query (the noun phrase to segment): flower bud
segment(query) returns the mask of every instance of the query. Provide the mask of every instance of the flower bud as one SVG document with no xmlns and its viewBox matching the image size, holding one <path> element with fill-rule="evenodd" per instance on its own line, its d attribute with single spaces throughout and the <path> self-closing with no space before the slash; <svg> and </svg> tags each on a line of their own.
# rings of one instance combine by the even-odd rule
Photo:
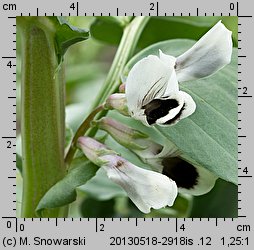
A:
<svg viewBox="0 0 254 250">
<path fill-rule="evenodd" d="M 105 131 L 111 135 L 118 143 L 127 148 L 128 148 L 136 154 L 137 154 L 145 163 L 147 158 L 152 158 L 156 155 L 162 150 L 162 146 L 159 144 L 151 140 L 148 135 L 144 134 L 144 133 L 127 126 L 111 118 L 105 117 L 100 120 L 96 122 L 99 129 L 101 129 Z"/>
<path fill-rule="evenodd" d="M 83 137 L 79 137 L 78 142 L 78 144 L 81 149 L 85 154 L 87 158 L 95 164 L 99 166 L 101 166 L 107 163 L 107 161 L 105 160 L 103 160 L 102 156 L 111 154 L 112 155 L 117 155 L 117 153 L 111 150 L 104 145 L 93 139 L 89 137 L 81 136 Z"/>
<path fill-rule="evenodd" d="M 149 137 L 145 134 L 129 127 L 111 118 L 105 117 L 96 122 L 96 124 L 98 128 L 107 132 L 120 144 L 128 148 L 130 148 L 138 150 L 142 150 L 146 149 L 147 146 L 140 143 L 138 143 L 138 139 L 142 139 L 147 138 Z"/>
<path fill-rule="evenodd" d="M 119 92 L 121 93 L 125 93 L 125 89 L 126 85 L 127 84 L 123 83 L 119 86 Z"/>
<path fill-rule="evenodd" d="M 125 116 L 129 116 L 128 107 L 127 109 L 125 94 L 121 93 L 115 93 L 108 97 L 104 106 L 105 109 L 114 109 L 118 111 L 120 113 Z"/>
</svg>

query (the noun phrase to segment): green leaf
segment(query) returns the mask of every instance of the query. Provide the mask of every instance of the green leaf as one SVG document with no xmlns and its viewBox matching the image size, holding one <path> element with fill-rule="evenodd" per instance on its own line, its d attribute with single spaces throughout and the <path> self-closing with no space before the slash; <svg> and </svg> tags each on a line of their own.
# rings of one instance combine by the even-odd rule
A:
<svg viewBox="0 0 254 250">
<path fill-rule="evenodd" d="M 216 183 L 215 187 L 208 193 L 202 196 L 197 196 L 193 198 L 193 204 L 191 213 L 189 217 L 197 217 L 202 218 L 200 217 L 227 218 L 232 218 L 238 216 L 238 201 L 237 203 L 238 195 L 238 190 L 237 186 L 231 183 L 219 179 Z"/>
<path fill-rule="evenodd" d="M 56 51 L 58 58 L 58 63 L 59 63 L 63 60 L 63 56 L 68 48 L 69 47 L 74 44 L 81 41 L 85 40 L 89 38 L 89 31 L 85 29 L 82 29 L 75 27 L 68 23 L 66 19 L 62 17 L 57 17 L 58 23 L 56 32 L 55 36 L 56 42 Z"/>
<path fill-rule="evenodd" d="M 115 213 L 114 208 L 115 204 L 115 200 L 113 199 L 108 200 L 104 201 L 99 201 L 90 197 L 85 199 L 84 199 L 80 207 L 82 217 L 87 218 L 111 218 L 115 217 Z"/>
<path fill-rule="evenodd" d="M 143 48 L 160 41 L 165 40 L 179 38 L 185 38 L 197 40 L 205 33 L 215 24 L 220 20 L 225 24 L 227 28 L 233 31 L 233 35 L 234 45 L 237 46 L 237 26 L 238 28 L 237 21 L 238 23 L 237 17 L 222 17 L 218 16 L 202 17 L 192 17 L 186 16 L 184 17 L 151 17 L 142 34 L 138 43 L 138 47 Z M 107 43 L 116 45 L 119 44 L 122 35 L 123 29 L 120 25 L 100 19 L 96 19 L 92 24 L 90 28 L 92 37 L 96 39 Z"/>
<path fill-rule="evenodd" d="M 39 216 L 43 216 L 43 209 L 49 209 L 64 206 L 74 201 L 75 201 L 77 195 L 76 192 L 76 188 L 86 183 L 90 179 L 94 176 L 98 168 L 98 167 L 93 164 L 87 160 L 84 156 L 73 159 L 71 168 L 67 175 L 61 180 L 52 187 L 48 191 L 43 197 L 40 201 L 37 207 L 36 211 Z"/>
<path fill-rule="evenodd" d="M 95 17 L 99 20 L 100 20 L 107 23 L 117 24 L 119 26 L 124 28 L 131 20 L 134 17 L 130 16 L 99 16 Z"/>
<path fill-rule="evenodd" d="M 104 20 L 96 19 L 95 20 L 90 27 L 91 36 L 96 39 L 110 44 L 118 45 L 120 42 L 121 38 L 123 34 L 123 28 L 120 26 L 114 23 L 106 22 Z"/>
<path fill-rule="evenodd" d="M 212 76 L 199 80 L 181 83 L 179 88 L 190 94 L 196 103 L 197 108 L 194 114 L 173 126 L 163 127 L 158 126 L 150 130 L 151 135 L 156 130 L 160 132 L 163 136 L 175 144 L 181 150 L 184 158 L 193 164 L 198 164 L 206 168 L 221 178 L 230 182 L 237 183 L 237 50 L 234 48 L 231 64 L 225 67 Z M 131 67 L 142 58 L 150 54 L 157 54 L 160 48 L 164 53 L 175 56 L 179 55 L 185 51 L 193 45 L 194 41 L 180 39 L 161 42 L 147 48 L 139 53 L 130 61 L 126 67 L 125 74 L 127 74 Z M 145 133 L 149 132 L 148 128 Z"/>
</svg>

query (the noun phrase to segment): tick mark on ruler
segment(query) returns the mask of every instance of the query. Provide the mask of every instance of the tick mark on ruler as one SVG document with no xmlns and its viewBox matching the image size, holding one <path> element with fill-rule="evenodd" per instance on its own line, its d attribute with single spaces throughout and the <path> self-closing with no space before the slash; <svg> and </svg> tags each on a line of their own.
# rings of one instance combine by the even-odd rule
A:
<svg viewBox="0 0 254 250">
<path fill-rule="evenodd" d="M 1 58 L 6 59 L 15 59 L 17 57 L 15 56 L 4 56 Z"/>
<path fill-rule="evenodd" d="M 238 218 L 246 218 L 246 215 L 238 215 Z"/>
<path fill-rule="evenodd" d="M 244 16 L 238 16 L 238 18 L 252 18 L 252 16 L 251 15 L 247 16 L 248 15 Z"/>
</svg>

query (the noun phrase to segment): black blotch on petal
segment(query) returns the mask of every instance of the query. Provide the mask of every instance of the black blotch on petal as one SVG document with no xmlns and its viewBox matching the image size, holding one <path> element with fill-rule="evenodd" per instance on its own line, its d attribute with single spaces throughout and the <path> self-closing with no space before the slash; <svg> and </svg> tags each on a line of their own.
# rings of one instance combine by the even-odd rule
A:
<svg viewBox="0 0 254 250">
<path fill-rule="evenodd" d="M 167 115 L 171 109 L 173 109 L 179 106 L 179 104 L 177 100 L 173 99 L 162 100 L 160 99 L 155 99 L 150 102 L 142 107 L 142 109 L 145 109 L 144 113 L 145 113 L 148 124 L 151 125 L 155 123 L 157 119 L 158 119 Z"/>
<path fill-rule="evenodd" d="M 195 167 L 189 163 L 181 159 L 176 157 L 172 158 L 168 157 L 169 158 L 164 158 L 162 161 L 163 169 L 162 173 L 170 178 L 175 181 L 178 187 L 183 188 L 190 189 L 194 188 L 194 186 L 198 184 L 198 179 L 199 175 Z"/>
</svg>

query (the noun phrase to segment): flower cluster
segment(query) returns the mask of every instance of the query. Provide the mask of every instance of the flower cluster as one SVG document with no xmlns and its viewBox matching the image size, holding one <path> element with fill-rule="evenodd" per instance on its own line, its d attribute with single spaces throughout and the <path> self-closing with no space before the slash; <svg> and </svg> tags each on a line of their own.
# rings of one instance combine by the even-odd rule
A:
<svg viewBox="0 0 254 250">
<path fill-rule="evenodd" d="M 154 170 L 170 178 L 176 183 L 179 192 L 195 195 L 200 195 L 209 192 L 214 185 L 217 178 L 214 174 L 197 164 L 193 165 L 188 162 L 185 157 L 173 143 L 165 140 L 165 142 L 163 146 L 154 141 L 146 135 L 111 118 L 105 117 L 98 121 L 97 122 L 97 126 L 108 133 L 116 141 L 121 145 L 126 147 L 139 157 L 141 161 L 149 165 Z"/>
<path fill-rule="evenodd" d="M 209 76 L 219 70 L 231 61 L 232 45 L 231 32 L 219 21 L 218 23 L 187 51 L 176 58 L 159 51 L 159 56 L 150 55 L 140 60 L 133 66 L 128 75 L 125 86 L 120 87 L 125 93 L 111 95 L 103 107 L 107 109 L 115 109 L 125 116 L 131 116 L 147 126 L 158 125 L 173 125 L 182 119 L 191 115 L 196 110 L 196 104 L 190 95 L 179 88 L 179 83 Z M 148 213 L 152 207 L 156 209 L 173 205 L 178 191 L 194 195 L 201 195 L 210 191 L 214 185 L 217 178 L 214 174 L 197 164 L 190 163 L 184 154 L 183 155 L 172 142 L 167 141 L 162 145 L 154 141 L 145 134 L 110 118 L 105 117 L 92 123 L 99 128 L 105 131 L 120 144 L 133 152 L 154 171 L 141 168 L 132 164 L 104 145 L 91 138 L 81 136 L 77 142 L 87 158 L 99 166 L 104 168 L 109 178 L 123 188 L 134 203 L 142 212 Z"/>
</svg>

